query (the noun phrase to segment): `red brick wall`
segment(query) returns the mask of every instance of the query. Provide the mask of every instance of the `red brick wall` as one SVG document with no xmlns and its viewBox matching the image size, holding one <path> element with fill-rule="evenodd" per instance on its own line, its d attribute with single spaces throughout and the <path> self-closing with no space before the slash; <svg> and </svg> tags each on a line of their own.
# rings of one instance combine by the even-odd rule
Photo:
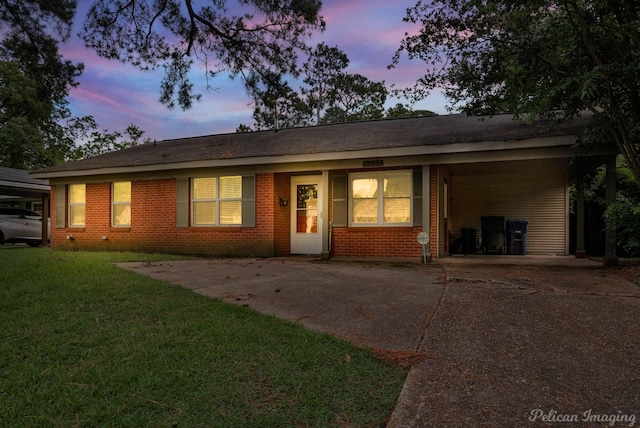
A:
<svg viewBox="0 0 640 428">
<path fill-rule="evenodd" d="M 85 228 L 77 228 L 67 227 L 61 230 L 52 226 L 51 248 L 63 250 L 76 250 L 135 251 L 214 255 L 274 256 L 274 182 L 272 174 L 258 174 L 256 178 L 256 210 L 257 216 L 255 228 L 230 227 L 198 227 L 176 228 L 176 181 L 172 179 L 139 181 L 132 181 L 131 228 L 119 228 L 111 227 L 111 183 L 87 183 L 87 203 Z M 52 209 L 51 225 L 55 225 L 55 209 Z M 55 192 L 52 192 L 52 207 L 55 207 Z M 73 241 L 65 239 L 69 235 L 73 235 Z"/>
<path fill-rule="evenodd" d="M 420 258 L 422 254 L 422 247 L 417 241 L 417 235 L 424 230 L 420 227 L 333 227 L 331 234 L 331 256 L 337 256 L 384 257 L 415 257 Z M 331 219 L 333 219 L 333 189 L 330 189 L 330 207 Z"/>
<path fill-rule="evenodd" d="M 279 198 L 290 201 L 290 173 L 258 174 L 256 178 L 256 228 L 226 227 L 198 227 L 176 228 L 176 181 L 172 179 L 139 181 L 132 181 L 132 223 L 130 228 L 111 228 L 111 182 L 87 184 L 87 215 L 85 228 L 56 228 L 56 186 L 52 186 L 51 203 L 51 248 L 63 250 L 99 250 L 161 252 L 209 255 L 268 256 L 285 256 L 290 254 L 290 206 L 284 207 L 279 206 Z M 415 239 L 423 227 L 353 227 L 349 228 L 332 228 L 331 248 L 333 256 L 420 257 L 423 249 Z M 436 190 L 437 166 L 432 166 L 430 174 L 430 251 L 436 257 L 436 223 L 437 219 Z M 66 235 L 73 235 L 74 241 L 65 240 Z"/>
<path fill-rule="evenodd" d="M 417 234 L 422 231 L 422 227 L 347 227 L 343 228 L 332 228 L 331 248 L 333 256 L 391 257 L 421 257 L 422 247 L 417 241 Z"/>
<path fill-rule="evenodd" d="M 290 255 L 290 232 L 291 204 L 296 202 L 291 200 L 291 182 L 290 180 L 291 174 L 287 173 L 279 173 L 274 175 L 275 203 L 275 214 L 274 218 L 275 240 L 275 256 L 286 256 Z M 282 207 L 279 202 L 280 198 L 289 202 L 288 206 Z"/>
</svg>

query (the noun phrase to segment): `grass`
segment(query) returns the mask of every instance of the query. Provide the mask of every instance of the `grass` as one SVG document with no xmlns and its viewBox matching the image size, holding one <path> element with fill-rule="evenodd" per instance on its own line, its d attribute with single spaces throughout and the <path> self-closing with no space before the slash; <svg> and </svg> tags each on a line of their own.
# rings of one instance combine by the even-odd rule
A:
<svg viewBox="0 0 640 428">
<path fill-rule="evenodd" d="M 245 308 L 227 304 L 116 267 L 112 262 L 164 259 L 168 257 L 126 253 L 54 252 L 48 249 L 24 249 L 0 250 L 0 426 L 97 426 L 268 427 L 381 426 L 395 405 L 407 371 L 378 360 L 369 352 L 335 339 Z"/>
</svg>

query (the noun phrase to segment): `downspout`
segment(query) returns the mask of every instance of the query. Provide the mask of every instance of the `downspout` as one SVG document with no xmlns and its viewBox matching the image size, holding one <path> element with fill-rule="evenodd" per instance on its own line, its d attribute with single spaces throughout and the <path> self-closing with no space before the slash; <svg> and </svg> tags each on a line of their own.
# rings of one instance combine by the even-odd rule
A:
<svg viewBox="0 0 640 428">
<path fill-rule="evenodd" d="M 430 211 L 430 165 L 425 165 L 427 166 L 422 166 L 422 204 L 423 202 L 422 219 L 423 231 L 430 234 L 430 240 L 433 240 L 434 238 L 430 233 L 430 226 L 431 222 Z M 427 245 L 429 246 L 428 259 L 432 258 L 430 250 L 431 242 Z"/>
</svg>

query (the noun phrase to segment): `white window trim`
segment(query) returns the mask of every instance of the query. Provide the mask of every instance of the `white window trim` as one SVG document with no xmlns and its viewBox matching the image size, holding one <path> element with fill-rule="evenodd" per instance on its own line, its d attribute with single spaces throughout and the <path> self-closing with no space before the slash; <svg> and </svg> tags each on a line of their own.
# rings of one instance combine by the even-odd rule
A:
<svg viewBox="0 0 640 428">
<path fill-rule="evenodd" d="M 231 175 L 227 176 L 214 176 L 192 177 L 190 185 L 190 196 L 191 218 L 191 225 L 194 227 L 238 227 L 242 226 L 242 208 L 242 176 Z M 215 223 L 199 224 L 195 224 L 195 213 L 194 204 L 198 202 L 214 202 L 216 207 L 216 214 Z M 200 179 L 203 178 L 216 178 L 216 198 L 200 199 L 196 199 L 193 197 L 194 193 L 194 187 L 195 179 Z M 220 206 L 220 202 L 231 202 L 234 201 L 240 202 L 240 223 L 230 223 L 220 224 L 220 218 L 221 213 Z M 221 178 L 225 177 L 239 177 L 241 181 L 241 195 L 237 198 L 220 198 L 220 188 Z"/>
<path fill-rule="evenodd" d="M 115 210 L 114 209 L 116 205 L 127 205 L 131 208 L 131 189 L 130 187 L 129 202 L 118 202 L 114 201 L 115 192 L 114 189 L 116 182 L 112 182 L 111 185 L 111 226 L 115 228 L 131 228 L 131 213 L 129 219 L 129 224 L 120 224 L 116 225 L 114 222 L 114 214 Z M 123 180 L 119 182 L 124 182 Z"/>
<path fill-rule="evenodd" d="M 68 185 L 68 207 L 67 211 L 68 219 L 68 227 L 75 228 L 84 228 L 86 225 L 86 184 L 82 184 L 72 184 Z M 81 185 L 85 187 L 85 199 L 83 203 L 71 203 L 71 196 L 72 192 L 70 190 L 72 186 L 78 186 Z M 71 224 L 72 218 L 71 212 L 72 207 L 76 207 L 79 206 L 85 206 L 85 211 L 84 222 L 81 224 Z"/>
<path fill-rule="evenodd" d="M 387 170 L 383 171 L 374 171 L 350 173 L 348 183 L 348 227 L 409 227 L 413 226 L 413 205 L 414 201 L 413 188 L 413 174 L 412 170 Z M 384 196 L 381 184 L 384 175 L 405 175 L 409 178 L 410 188 L 410 192 L 409 221 L 400 223 L 384 223 Z M 353 208 L 354 204 L 353 199 L 353 180 L 362 177 L 369 177 L 376 175 L 378 182 L 378 223 L 358 223 L 353 221 Z"/>
</svg>

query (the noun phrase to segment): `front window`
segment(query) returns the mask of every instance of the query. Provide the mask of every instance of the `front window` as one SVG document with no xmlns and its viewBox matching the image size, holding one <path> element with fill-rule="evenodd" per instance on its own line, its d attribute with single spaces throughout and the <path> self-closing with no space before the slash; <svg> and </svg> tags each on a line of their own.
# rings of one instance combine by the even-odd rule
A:
<svg viewBox="0 0 640 428">
<path fill-rule="evenodd" d="M 127 227 L 131 225 L 131 182 L 114 182 L 112 186 L 112 225 L 118 227 Z"/>
<path fill-rule="evenodd" d="M 86 195 L 86 184 L 73 184 L 68 187 L 69 198 L 68 200 L 69 210 L 69 226 L 76 227 L 81 227 L 85 226 Z"/>
<path fill-rule="evenodd" d="M 351 198 L 350 221 L 351 225 L 407 225 L 411 224 L 412 171 L 393 171 L 387 172 L 355 173 L 350 175 Z"/>
<path fill-rule="evenodd" d="M 242 222 L 242 176 L 224 176 L 221 177 L 194 178 L 192 181 L 192 201 L 193 225 L 240 225 Z"/>
</svg>

